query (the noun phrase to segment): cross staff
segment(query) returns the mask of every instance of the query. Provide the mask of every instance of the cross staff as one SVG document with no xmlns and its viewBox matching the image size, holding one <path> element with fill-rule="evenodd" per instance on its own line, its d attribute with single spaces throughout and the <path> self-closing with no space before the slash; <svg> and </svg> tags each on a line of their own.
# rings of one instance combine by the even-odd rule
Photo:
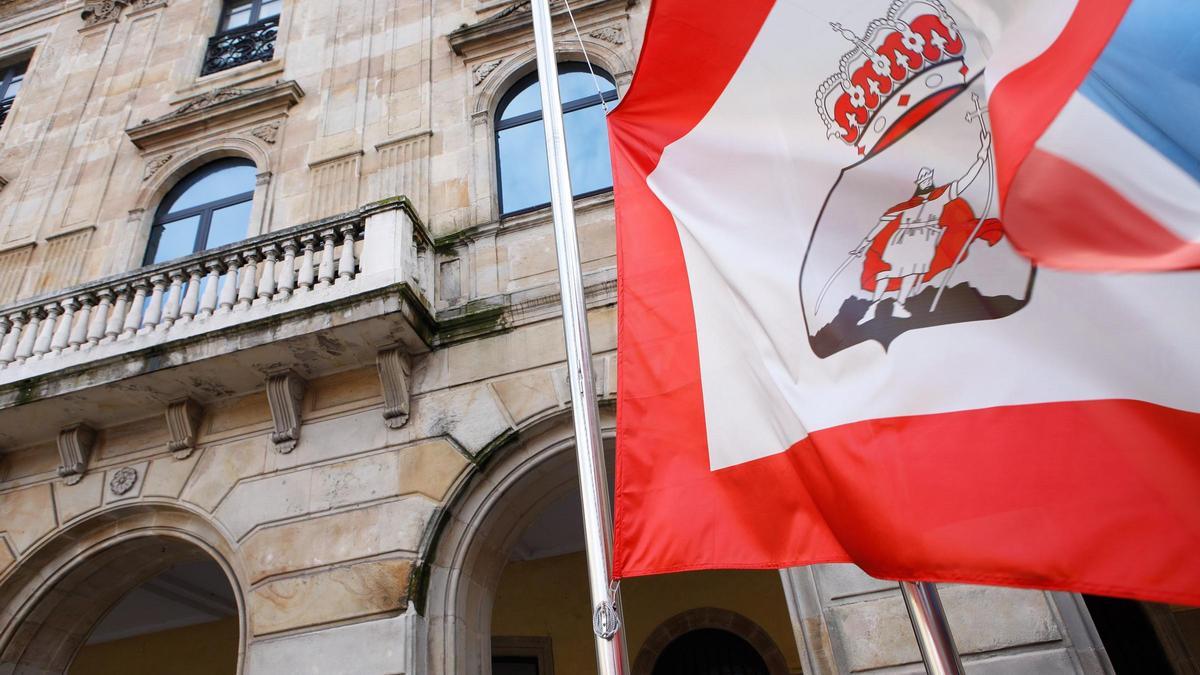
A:
<svg viewBox="0 0 1200 675">
<path fill-rule="evenodd" d="M 930 308 L 931 312 L 936 310 L 943 292 L 950 284 L 955 272 L 965 255 L 967 250 L 977 235 L 990 210 L 992 202 L 994 189 L 994 169 L 992 152 L 988 152 L 987 161 L 989 176 L 987 183 L 988 187 L 987 197 L 984 208 L 975 227 L 958 252 L 954 261 L 938 289 Z M 978 121 L 981 131 L 981 137 L 987 138 L 990 132 L 987 125 L 986 108 L 981 107 L 979 97 L 977 93 L 972 92 L 971 97 L 975 109 L 965 112 L 965 118 L 967 122 Z"/>
</svg>

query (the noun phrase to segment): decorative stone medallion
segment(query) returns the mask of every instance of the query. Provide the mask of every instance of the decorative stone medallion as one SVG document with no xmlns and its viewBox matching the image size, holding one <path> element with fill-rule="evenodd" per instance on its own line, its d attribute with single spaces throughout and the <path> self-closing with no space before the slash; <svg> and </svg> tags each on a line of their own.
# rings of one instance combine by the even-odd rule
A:
<svg viewBox="0 0 1200 675">
<path fill-rule="evenodd" d="M 125 467 L 115 472 L 109 484 L 110 489 L 113 494 L 119 496 L 126 494 L 133 488 L 137 481 L 138 477 L 137 471 L 132 467 Z"/>
</svg>

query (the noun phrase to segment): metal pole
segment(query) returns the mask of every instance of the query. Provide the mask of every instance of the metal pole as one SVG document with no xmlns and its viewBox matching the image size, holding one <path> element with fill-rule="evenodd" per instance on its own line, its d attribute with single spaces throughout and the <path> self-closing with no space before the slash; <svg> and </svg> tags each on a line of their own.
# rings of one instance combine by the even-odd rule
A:
<svg viewBox="0 0 1200 675">
<path fill-rule="evenodd" d="M 900 582 L 902 593 L 918 643 L 926 671 L 930 675 L 962 675 L 964 672 L 936 586 L 927 582 Z"/>
<path fill-rule="evenodd" d="M 628 669 L 616 588 L 610 589 L 612 545 L 607 478 L 592 376 L 590 343 L 567 157 L 551 19 L 548 0 L 532 0 L 531 9 L 535 38 L 551 196 L 561 292 L 561 301 L 576 438 L 576 449 L 582 506 L 590 596 L 592 600 L 598 675 L 625 675 Z"/>
</svg>

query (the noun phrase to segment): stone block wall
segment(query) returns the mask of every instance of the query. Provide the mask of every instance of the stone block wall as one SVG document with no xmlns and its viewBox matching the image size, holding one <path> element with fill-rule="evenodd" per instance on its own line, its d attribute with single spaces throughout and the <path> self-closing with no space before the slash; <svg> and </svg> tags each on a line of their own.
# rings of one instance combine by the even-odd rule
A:
<svg viewBox="0 0 1200 675">
<path fill-rule="evenodd" d="M 57 476 L 53 448 L 32 446 L 7 458 L 0 488 L 0 600 L 15 608 L 44 596 L 52 587 L 25 582 L 26 576 L 52 577 L 57 569 L 45 566 L 38 554 L 69 541 L 63 560 L 82 559 L 113 529 L 94 526 L 138 509 L 180 511 L 217 532 L 243 606 L 248 672 L 282 672 L 272 645 L 304 635 L 305 650 L 353 639 L 346 637 L 402 624 L 418 631 L 420 619 L 411 603 L 423 584 L 423 565 L 438 525 L 437 514 L 502 441 L 545 419 L 570 426 L 559 322 L 541 321 L 511 332 L 448 346 L 416 361 L 412 381 L 411 417 L 396 430 L 383 423 L 380 385 L 375 367 L 356 369 L 310 381 L 301 406 L 302 434 L 294 450 L 282 455 L 270 441 L 271 415 L 263 392 L 220 401 L 205 407 L 194 451 L 182 460 L 169 451 L 166 421 L 157 416 L 100 431 L 87 472 L 73 486 Z M 608 307 L 593 311 L 595 357 L 601 373 L 614 371 L 613 309 Z M 608 401 L 615 393 L 615 378 L 605 377 L 600 393 Z M 134 471 L 133 485 L 122 493 L 115 477 Z M 11 616 L 12 623 L 0 622 L 0 636 L 20 621 Z"/>
<path fill-rule="evenodd" d="M 218 20 L 220 0 L 165 0 L 101 3 L 62 2 L 15 0 L 0 7 L 0 60 L 30 59 L 24 86 L 0 135 L 0 261 L 0 302 L 60 288 L 140 266 L 155 208 L 167 189 L 191 170 L 220 156 L 237 155 L 254 160 L 260 177 L 249 236 L 355 209 L 364 203 L 400 194 L 408 195 L 438 237 L 488 225 L 496 229 L 494 146 L 491 112 L 506 88 L 532 67 L 532 37 L 527 26 L 501 30 L 485 26 L 506 8 L 473 0 L 380 3 L 369 0 L 284 3 L 273 59 L 201 76 L 201 62 Z M 576 10 L 592 60 L 616 75 L 622 88 L 628 84 L 647 6 L 622 0 L 591 1 Z M 222 112 L 229 97 L 281 83 L 294 83 L 299 93 L 294 104 Z M 529 243 L 512 258 L 512 278 L 544 283 L 543 243 Z M 481 272 L 464 286 L 495 294 L 485 242 L 463 273 Z M 451 46 L 447 36 L 463 25 L 485 25 L 468 46 Z M 202 125 L 170 129 L 172 120 L 186 111 L 211 111 Z M 585 254 L 598 261 L 611 253 L 611 226 Z M 166 127 L 148 138 L 135 131 L 147 125 Z M 574 44 L 565 21 L 559 20 L 564 45 Z M 563 58 L 580 58 L 572 46 Z"/>
</svg>

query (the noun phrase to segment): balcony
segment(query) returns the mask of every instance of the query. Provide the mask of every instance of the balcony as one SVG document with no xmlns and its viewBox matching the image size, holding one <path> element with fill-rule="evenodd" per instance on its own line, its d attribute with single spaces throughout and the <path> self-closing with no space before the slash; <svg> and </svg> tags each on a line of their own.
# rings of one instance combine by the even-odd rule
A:
<svg viewBox="0 0 1200 675">
<path fill-rule="evenodd" d="M 19 406 L 21 422 L 37 420 L 43 429 L 84 417 L 114 421 L 113 392 L 121 395 L 123 415 L 136 414 L 139 404 L 154 405 L 184 395 L 202 398 L 261 388 L 264 373 L 287 367 L 310 376 L 374 362 L 376 350 L 397 345 L 409 353 L 427 350 L 432 329 L 429 296 L 433 270 L 432 242 L 406 198 L 392 198 L 344 214 L 251 238 L 240 242 L 0 307 L 0 413 Z M 0 447 L 14 447 L 32 439 L 24 426 L 0 422 Z M 71 411 L 62 403 L 69 396 Z"/>
<path fill-rule="evenodd" d="M 210 38 L 203 64 L 201 75 L 206 75 L 256 61 L 272 61 L 278 29 L 279 19 L 277 15 L 257 23 L 221 33 Z"/>
</svg>

